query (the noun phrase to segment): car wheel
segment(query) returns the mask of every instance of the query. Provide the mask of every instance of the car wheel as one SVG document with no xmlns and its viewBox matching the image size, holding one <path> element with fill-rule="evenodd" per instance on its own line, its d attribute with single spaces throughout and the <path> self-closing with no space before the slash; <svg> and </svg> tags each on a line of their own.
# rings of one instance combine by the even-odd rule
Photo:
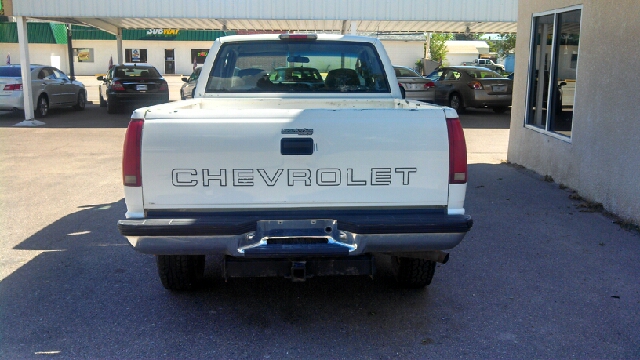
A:
<svg viewBox="0 0 640 360">
<path fill-rule="evenodd" d="M 205 255 L 157 255 L 156 258 L 159 275 L 163 286 L 168 290 L 179 291 L 196 289 L 203 277 L 205 266 Z"/>
<path fill-rule="evenodd" d="M 185 100 L 186 98 L 182 89 L 180 91 L 180 96 L 181 100 Z"/>
<path fill-rule="evenodd" d="M 108 97 L 107 102 L 107 113 L 110 114 L 114 114 L 118 112 L 117 105 L 117 103 L 115 99 L 109 99 Z"/>
<path fill-rule="evenodd" d="M 36 109 L 35 110 L 35 117 L 42 118 L 47 116 L 49 109 L 49 104 L 46 95 L 43 94 L 39 96 Z"/>
<path fill-rule="evenodd" d="M 103 98 L 102 94 L 99 95 L 100 101 L 100 107 L 106 107 L 107 105 L 107 101 Z"/>
<path fill-rule="evenodd" d="M 84 91 L 80 91 L 78 95 L 77 102 L 75 106 L 74 107 L 75 110 L 84 110 L 86 105 L 86 97 L 84 93 Z"/>
<path fill-rule="evenodd" d="M 464 110 L 464 104 L 463 99 L 459 94 L 455 93 L 450 96 L 449 105 L 452 108 L 458 112 L 463 112 Z"/>
<path fill-rule="evenodd" d="M 509 108 L 505 107 L 497 107 L 493 108 L 493 111 L 498 114 L 501 114 L 505 112 Z"/>
<path fill-rule="evenodd" d="M 407 288 L 422 288 L 430 284 L 434 275 L 436 263 L 433 261 L 422 259 L 401 257 L 393 256 L 391 259 L 396 283 L 401 286 Z"/>
<path fill-rule="evenodd" d="M 192 99 L 196 98 L 195 97 L 195 87 L 192 91 L 191 96 Z"/>
</svg>

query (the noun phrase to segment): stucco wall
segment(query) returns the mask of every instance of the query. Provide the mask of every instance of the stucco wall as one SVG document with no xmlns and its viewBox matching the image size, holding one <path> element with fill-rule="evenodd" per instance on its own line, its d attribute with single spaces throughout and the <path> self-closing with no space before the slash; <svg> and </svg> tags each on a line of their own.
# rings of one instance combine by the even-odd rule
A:
<svg viewBox="0 0 640 360">
<path fill-rule="evenodd" d="M 123 50 L 132 48 L 147 49 L 147 62 L 155 66 L 160 72 L 164 74 L 164 49 L 174 49 L 176 74 L 190 75 L 192 71 L 191 49 L 210 49 L 213 43 L 212 41 L 123 41 Z M 92 75 L 105 73 L 108 66 L 109 58 L 113 55 L 113 62 L 117 63 L 117 44 L 115 40 L 72 40 L 73 48 L 92 48 L 94 52 L 94 62 L 74 63 L 74 70 L 76 75 Z M 29 44 L 29 55 L 31 63 L 36 64 L 52 65 L 50 56 L 60 56 L 60 69 L 66 73 L 69 73 L 67 45 L 51 44 Z M 11 56 L 11 62 L 17 65 L 20 61 L 20 52 L 18 43 L 0 43 L 0 60 L 3 65 L 8 52 Z"/>
<path fill-rule="evenodd" d="M 424 41 L 403 41 L 381 40 L 382 43 L 393 65 L 405 66 L 414 69 L 416 61 L 424 57 Z"/>
<path fill-rule="evenodd" d="M 607 210 L 617 214 L 626 219 L 640 223 L 640 92 L 637 88 L 636 73 L 639 55 L 637 35 L 640 31 L 640 3 L 636 0 L 618 0 L 614 3 L 597 0 L 541 0 L 535 1 L 519 0 L 519 10 L 514 92 L 508 157 L 509 161 L 522 165 L 544 175 L 550 175 L 558 183 L 564 184 L 578 191 L 580 195 L 592 201 L 601 202 Z M 572 136 L 569 142 L 524 127 L 525 105 L 532 14 L 573 5 L 583 5 L 581 25 L 579 59 L 578 59 Z"/>
</svg>

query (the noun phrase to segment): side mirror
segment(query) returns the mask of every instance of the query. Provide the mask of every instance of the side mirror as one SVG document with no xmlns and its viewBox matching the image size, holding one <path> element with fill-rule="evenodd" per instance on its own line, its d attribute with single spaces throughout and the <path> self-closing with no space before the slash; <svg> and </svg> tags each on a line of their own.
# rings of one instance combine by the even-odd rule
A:
<svg viewBox="0 0 640 360">
<path fill-rule="evenodd" d="M 180 79 L 184 82 L 188 82 L 188 78 L 184 77 L 183 77 Z"/>
<path fill-rule="evenodd" d="M 563 81 L 564 82 L 560 82 L 559 86 L 561 87 L 567 85 L 567 83 Z"/>
<path fill-rule="evenodd" d="M 104 76 L 100 75 L 102 76 L 98 76 L 96 79 L 100 81 L 104 81 Z"/>
</svg>

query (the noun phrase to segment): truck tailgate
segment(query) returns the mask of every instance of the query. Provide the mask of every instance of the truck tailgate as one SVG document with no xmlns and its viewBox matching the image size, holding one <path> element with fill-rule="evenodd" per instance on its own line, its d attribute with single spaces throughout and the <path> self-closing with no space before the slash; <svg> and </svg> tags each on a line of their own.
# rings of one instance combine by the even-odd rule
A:
<svg viewBox="0 0 640 360">
<path fill-rule="evenodd" d="M 309 208 L 420 207 L 443 207 L 447 205 L 449 164 L 447 130 L 442 109 L 338 109 L 260 109 L 182 110 L 179 115 L 145 119 L 142 140 L 142 177 L 144 208 L 150 210 L 207 210 Z"/>
</svg>

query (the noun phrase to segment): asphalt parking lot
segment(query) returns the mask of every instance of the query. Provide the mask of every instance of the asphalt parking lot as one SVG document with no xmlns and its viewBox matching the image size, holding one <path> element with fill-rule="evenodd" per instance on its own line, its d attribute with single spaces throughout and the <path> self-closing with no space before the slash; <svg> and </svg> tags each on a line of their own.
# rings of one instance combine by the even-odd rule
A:
<svg viewBox="0 0 640 360">
<path fill-rule="evenodd" d="M 383 267 L 375 278 L 319 278 L 295 284 L 282 279 L 246 279 L 222 282 L 215 257 L 209 261 L 203 290 L 179 295 L 164 290 L 157 277 L 154 258 L 134 252 L 115 227 L 125 213 L 120 168 L 122 144 L 129 114 L 107 115 L 105 109 L 90 104 L 84 111 L 52 110 L 43 127 L 14 127 L 24 116 L 0 111 L 0 205 L 3 213 L 0 228 L 0 359 L 50 358 L 200 358 L 247 359 L 314 358 L 322 359 L 421 358 L 583 358 L 640 359 L 640 264 L 640 234 L 621 228 L 615 220 L 570 198 L 572 191 L 518 166 L 505 164 L 510 114 L 496 115 L 490 111 L 472 110 L 461 116 L 469 151 L 469 179 L 466 208 L 475 220 L 473 229 L 452 254 L 447 265 L 438 266 L 433 283 L 425 290 L 395 289 Z M 97 89 L 89 94 L 89 100 L 97 102 Z"/>
</svg>

